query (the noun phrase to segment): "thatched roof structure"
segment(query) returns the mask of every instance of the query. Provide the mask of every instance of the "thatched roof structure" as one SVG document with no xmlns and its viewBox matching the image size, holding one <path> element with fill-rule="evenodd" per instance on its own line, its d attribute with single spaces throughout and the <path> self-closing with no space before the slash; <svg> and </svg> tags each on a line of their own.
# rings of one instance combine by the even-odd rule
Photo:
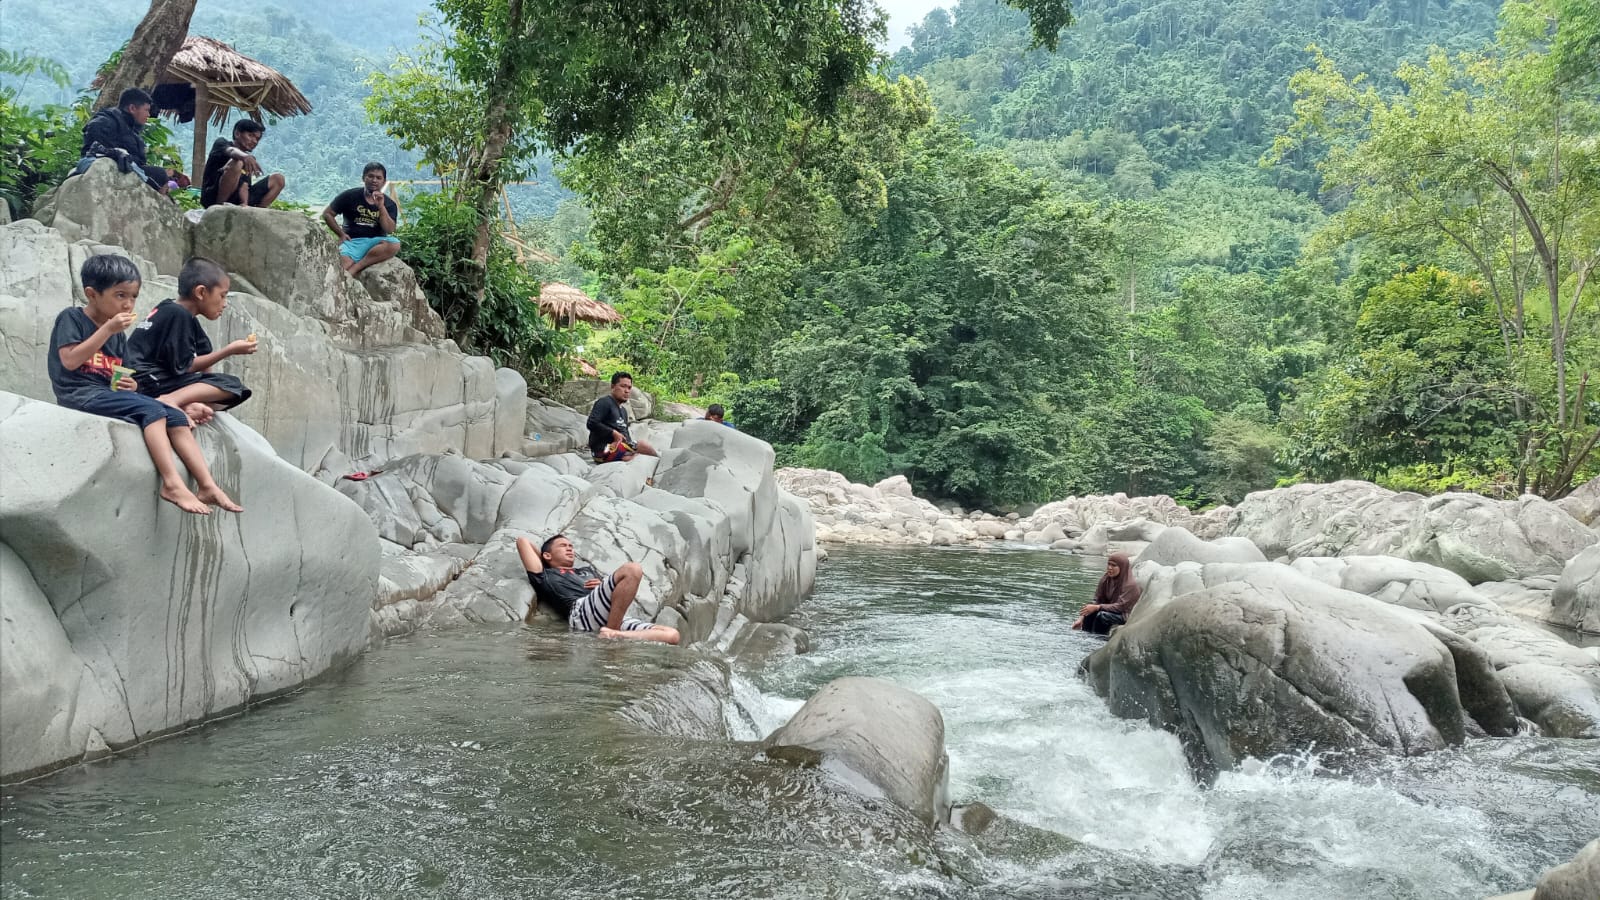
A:
<svg viewBox="0 0 1600 900">
<path fill-rule="evenodd" d="M 222 125 L 231 109 L 243 110 L 259 120 L 263 112 L 280 117 L 308 114 L 312 111 L 311 104 L 290 80 L 272 68 L 240 53 L 231 46 L 209 37 L 190 35 L 168 65 L 162 84 L 182 83 L 192 87 L 204 84 L 209 116 L 213 124 Z"/>
<path fill-rule="evenodd" d="M 183 123 L 195 120 L 192 179 L 198 186 L 207 150 L 206 136 L 208 120 L 220 127 L 233 109 L 241 110 L 260 121 L 263 112 L 280 117 L 309 114 L 312 110 L 311 104 L 289 79 L 269 66 L 240 53 L 230 45 L 209 37 L 192 35 L 187 37 L 169 63 L 161 80 L 151 91 L 156 111 L 173 116 Z M 94 83 L 97 87 L 102 79 L 96 78 Z"/>
<path fill-rule="evenodd" d="M 622 316 L 610 305 L 594 300 L 579 289 L 560 282 L 551 282 L 543 285 L 537 300 L 540 310 L 559 323 L 571 323 L 579 320 L 603 324 L 622 322 Z"/>
</svg>

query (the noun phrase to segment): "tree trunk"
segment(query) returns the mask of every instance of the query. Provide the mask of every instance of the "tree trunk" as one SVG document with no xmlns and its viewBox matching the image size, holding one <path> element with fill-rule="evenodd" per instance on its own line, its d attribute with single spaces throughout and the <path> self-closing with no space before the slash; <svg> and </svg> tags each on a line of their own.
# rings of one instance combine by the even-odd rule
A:
<svg viewBox="0 0 1600 900">
<path fill-rule="evenodd" d="M 186 37 L 197 0 L 152 0 L 149 10 L 135 29 L 118 63 L 105 80 L 94 106 L 96 110 L 115 106 L 122 92 L 128 88 L 139 87 L 148 90 L 155 86 Z"/>
<path fill-rule="evenodd" d="M 496 202 L 504 186 L 501 174 L 501 164 L 515 127 L 517 117 L 514 97 L 517 72 L 516 50 L 510 45 L 521 39 L 523 27 L 523 0 L 509 0 L 507 22 L 508 46 L 502 49 L 500 61 L 486 93 L 490 99 L 486 117 L 487 130 L 485 143 L 479 155 L 462 179 L 463 196 L 471 199 L 478 218 L 470 265 L 467 271 L 468 303 L 453 335 L 458 344 L 470 349 L 474 344 L 471 337 L 477 325 L 487 287 L 487 259 L 492 239 L 492 229 L 498 217 Z"/>
</svg>

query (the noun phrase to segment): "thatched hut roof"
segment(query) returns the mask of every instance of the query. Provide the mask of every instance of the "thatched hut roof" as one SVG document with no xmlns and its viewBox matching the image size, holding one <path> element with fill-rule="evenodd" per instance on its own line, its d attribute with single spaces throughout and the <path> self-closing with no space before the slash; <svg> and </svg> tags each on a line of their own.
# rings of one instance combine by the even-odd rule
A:
<svg viewBox="0 0 1600 900">
<path fill-rule="evenodd" d="M 311 103 L 287 78 L 272 68 L 240 53 L 231 46 L 208 36 L 188 36 L 168 65 L 162 84 L 177 82 L 207 85 L 210 116 L 218 126 L 225 121 L 230 108 L 246 111 L 258 119 L 263 111 L 279 117 L 308 114 L 312 111 Z"/>
<path fill-rule="evenodd" d="M 558 322 L 571 322 L 580 320 L 604 324 L 620 322 L 623 317 L 610 305 L 592 299 L 581 290 L 561 282 L 551 282 L 543 285 L 537 300 L 540 310 Z"/>
</svg>

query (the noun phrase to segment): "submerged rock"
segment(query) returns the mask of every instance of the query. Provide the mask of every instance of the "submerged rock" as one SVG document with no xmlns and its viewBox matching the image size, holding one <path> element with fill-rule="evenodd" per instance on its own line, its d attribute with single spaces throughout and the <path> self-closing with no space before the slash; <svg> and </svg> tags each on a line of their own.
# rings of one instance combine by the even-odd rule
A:
<svg viewBox="0 0 1600 900">
<path fill-rule="evenodd" d="M 192 516 L 159 499 L 152 465 L 137 427 L 0 392 L 0 610 L 0 778 L 20 777 L 133 744 L 225 714 L 255 700 L 286 691 L 348 660 L 365 648 L 378 581 L 380 542 L 358 506 L 277 457 L 263 439 L 224 413 L 196 433 L 217 482 L 245 507 L 245 512 Z"/>
<path fill-rule="evenodd" d="M 830 682 L 813 695 L 789 722 L 772 733 L 762 744 L 769 757 L 802 765 L 819 766 L 868 796 L 880 796 L 906 809 L 930 826 L 949 820 L 951 806 L 948 789 L 948 759 L 944 745 L 944 724 L 940 711 L 925 698 L 891 682 L 873 678 L 847 677 Z"/>
</svg>

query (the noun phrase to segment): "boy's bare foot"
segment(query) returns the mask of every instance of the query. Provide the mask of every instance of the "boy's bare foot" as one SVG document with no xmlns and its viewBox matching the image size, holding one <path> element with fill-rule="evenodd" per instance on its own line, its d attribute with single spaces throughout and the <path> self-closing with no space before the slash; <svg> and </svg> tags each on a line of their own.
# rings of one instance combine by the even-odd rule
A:
<svg viewBox="0 0 1600 900">
<path fill-rule="evenodd" d="M 243 507 L 236 503 L 216 484 L 199 491 L 197 495 L 199 500 L 218 506 L 227 511 L 238 513 L 243 511 Z"/>
<path fill-rule="evenodd" d="M 208 423 L 214 418 L 215 412 L 209 405 L 198 401 L 184 405 L 183 410 L 195 426 L 200 426 Z"/>
<path fill-rule="evenodd" d="M 208 505 L 182 484 L 172 486 L 164 485 L 160 491 L 161 498 L 172 503 L 186 512 L 201 515 L 209 515 L 211 511 Z"/>
</svg>

